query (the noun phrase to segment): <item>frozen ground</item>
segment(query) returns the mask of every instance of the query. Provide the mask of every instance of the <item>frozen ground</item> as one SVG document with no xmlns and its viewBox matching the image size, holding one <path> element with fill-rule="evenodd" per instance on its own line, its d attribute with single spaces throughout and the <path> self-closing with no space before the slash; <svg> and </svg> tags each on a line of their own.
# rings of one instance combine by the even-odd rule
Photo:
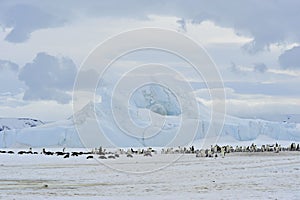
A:
<svg viewBox="0 0 300 200">
<path fill-rule="evenodd" d="M 278 154 L 270 152 L 263 153 L 233 153 L 223 158 L 197 158 L 193 155 L 184 155 L 178 159 L 178 155 L 157 154 L 152 157 L 135 156 L 134 158 L 128 158 L 123 155 L 118 159 L 98 161 L 93 159 L 87 161 L 86 156 L 64 158 L 55 156 L 35 155 L 16 155 L 0 154 L 0 199 L 108 199 L 243 199 L 300 199 L 300 152 L 282 152 Z M 160 169 L 150 173 L 141 173 L 153 169 Z M 110 168 L 128 171 L 121 172 Z M 140 173 L 127 173 L 131 171 Z M 163 167 L 170 164 L 168 167 Z"/>
</svg>

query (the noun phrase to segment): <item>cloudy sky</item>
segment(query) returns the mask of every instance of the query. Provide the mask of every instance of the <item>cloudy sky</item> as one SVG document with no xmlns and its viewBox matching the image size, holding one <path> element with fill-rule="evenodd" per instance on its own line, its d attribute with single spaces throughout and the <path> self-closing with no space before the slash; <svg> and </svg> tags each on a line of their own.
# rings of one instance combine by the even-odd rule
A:
<svg viewBox="0 0 300 200">
<path fill-rule="evenodd" d="M 64 119 L 72 115 L 72 88 L 77 71 L 83 61 L 96 46 L 111 36 L 127 30 L 146 27 L 157 27 L 170 29 L 185 34 L 203 46 L 216 64 L 221 74 L 225 84 L 227 113 L 243 117 L 254 117 L 271 119 L 277 116 L 295 114 L 300 114 L 300 14 L 300 2 L 288 0 L 282 1 L 275 0 L 263 1 L 258 0 L 240 1 L 236 0 L 226 1 L 155 1 L 143 0 L 121 1 L 114 0 L 106 1 L 73 1 L 43 1 L 35 0 L 21 1 L 13 0 L 9 1 L 0 0 L 0 117 L 32 117 L 44 120 L 53 120 Z M 197 93 L 204 103 L 209 104 L 209 100 L 204 97 L 200 88 Z M 145 62 L 149 60 L 146 56 L 142 56 Z"/>
</svg>

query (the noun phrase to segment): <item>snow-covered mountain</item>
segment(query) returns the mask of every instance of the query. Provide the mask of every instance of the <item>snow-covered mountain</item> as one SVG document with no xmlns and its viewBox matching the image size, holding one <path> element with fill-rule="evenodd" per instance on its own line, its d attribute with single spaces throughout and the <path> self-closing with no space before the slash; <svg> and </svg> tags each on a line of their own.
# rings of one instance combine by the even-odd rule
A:
<svg viewBox="0 0 300 200">
<path fill-rule="evenodd" d="M 8 130 L 0 132 L 0 147 L 21 147 L 25 146 L 40 147 L 56 147 L 60 146 L 71 147 L 79 147 L 86 146 L 90 147 L 107 146 L 166 146 L 185 145 L 191 142 L 191 137 L 197 141 L 207 139 L 207 141 L 216 143 L 219 137 L 224 138 L 228 141 L 251 141 L 260 138 L 269 138 L 273 141 L 300 141 L 300 124 L 289 122 L 274 122 L 257 119 L 242 119 L 231 116 L 226 116 L 224 125 L 220 135 L 210 135 L 208 140 L 206 134 L 210 124 L 210 117 L 208 109 L 198 101 L 198 106 L 200 113 L 198 117 L 189 117 L 181 124 L 182 114 L 177 97 L 168 90 L 155 85 L 148 85 L 137 90 L 128 101 L 123 101 L 121 94 L 117 100 L 120 100 L 116 105 L 110 102 L 108 98 L 101 98 L 104 100 L 99 103 L 89 103 L 67 120 L 44 124 L 38 121 L 32 125 L 40 125 L 32 128 L 30 124 L 25 128 L 19 125 L 14 127 L 19 127 L 23 129 Z M 128 109 L 126 116 L 116 116 L 122 104 Z M 196 123 L 199 125 L 195 135 L 193 135 L 192 125 Z M 183 125 L 187 133 L 179 135 L 178 131 Z M 160 130 L 157 134 L 149 133 L 154 130 Z M 152 124 L 151 129 L 146 127 Z M 101 134 L 98 132 L 100 126 Z M 132 130 L 127 133 L 126 130 Z M 116 113 L 112 112 L 114 109 Z"/>
<path fill-rule="evenodd" d="M 36 119 L 24 118 L 0 118 L 0 133 L 1 131 L 10 130 L 21 129 L 26 128 L 39 126 L 43 124 L 45 124 L 41 121 Z"/>
</svg>

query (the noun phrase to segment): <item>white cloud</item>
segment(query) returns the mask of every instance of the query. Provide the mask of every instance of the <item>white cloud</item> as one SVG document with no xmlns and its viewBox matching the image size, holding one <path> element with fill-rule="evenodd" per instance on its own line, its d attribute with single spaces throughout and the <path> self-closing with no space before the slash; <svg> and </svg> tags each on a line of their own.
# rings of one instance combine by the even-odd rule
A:
<svg viewBox="0 0 300 200">
<path fill-rule="evenodd" d="M 66 119 L 72 115 L 72 108 L 71 104 L 60 104 L 54 101 L 45 101 L 29 102 L 25 103 L 21 100 L 19 101 L 15 99 L 11 99 L 9 105 L 2 105 L 0 108 L 1 117 L 27 117 L 39 119 L 45 121 L 62 120 Z M 0 97 L 0 101 L 1 103 L 1 99 Z"/>
<path fill-rule="evenodd" d="M 282 118 L 283 115 L 295 114 L 298 115 L 300 114 L 300 102 L 298 97 L 273 96 L 266 95 L 248 94 L 238 94 L 231 90 L 226 88 L 226 94 L 227 98 L 225 99 L 226 109 L 226 114 L 239 117 L 246 118 L 259 118 L 269 120 L 276 120 Z M 210 99 L 205 98 L 205 96 L 202 96 L 197 99 L 209 108 L 211 108 L 212 102 Z M 218 105 L 218 100 L 214 102 Z"/>
<path fill-rule="evenodd" d="M 187 34 L 197 41 L 206 46 L 207 45 L 213 45 L 228 44 L 233 45 L 231 44 L 243 45 L 253 40 L 253 38 L 240 35 L 237 35 L 233 28 L 226 27 L 221 27 L 211 21 L 204 21 L 199 24 L 188 22 L 190 23 L 186 23 Z"/>
<path fill-rule="evenodd" d="M 259 96 L 253 95 L 252 98 L 242 99 L 230 99 L 226 100 L 226 105 L 228 114 L 240 117 L 247 118 L 251 118 L 255 117 L 259 118 L 268 115 L 275 115 L 292 114 L 290 113 L 296 114 L 300 114 L 300 105 L 299 98 L 285 97 L 277 97 L 263 96 Z"/>
</svg>

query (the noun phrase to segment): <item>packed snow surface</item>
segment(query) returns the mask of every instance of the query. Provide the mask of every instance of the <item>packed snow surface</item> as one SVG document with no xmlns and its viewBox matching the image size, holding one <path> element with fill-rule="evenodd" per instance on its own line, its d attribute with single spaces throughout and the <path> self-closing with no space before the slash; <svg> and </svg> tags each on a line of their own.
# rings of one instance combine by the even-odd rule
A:
<svg viewBox="0 0 300 200">
<path fill-rule="evenodd" d="M 64 159 L 58 156 L 34 155 L 16 155 L 0 154 L 0 199 L 273 199 L 286 199 L 295 200 L 300 198 L 300 159 L 299 152 L 282 152 L 278 154 L 270 152 L 262 153 L 233 153 L 223 158 L 196 158 L 195 155 L 185 154 L 179 160 L 174 161 L 178 155 L 170 154 L 156 154 L 152 157 L 136 156 L 127 159 L 124 155 L 117 159 L 105 160 L 101 163 L 93 159 L 87 160 L 85 156 Z M 158 168 L 164 166 L 155 172 L 147 173 L 139 173 L 149 169 Z M 110 168 L 122 168 L 123 172 L 114 170 Z M 128 173 L 123 171 L 135 171 L 136 173 Z"/>
</svg>

